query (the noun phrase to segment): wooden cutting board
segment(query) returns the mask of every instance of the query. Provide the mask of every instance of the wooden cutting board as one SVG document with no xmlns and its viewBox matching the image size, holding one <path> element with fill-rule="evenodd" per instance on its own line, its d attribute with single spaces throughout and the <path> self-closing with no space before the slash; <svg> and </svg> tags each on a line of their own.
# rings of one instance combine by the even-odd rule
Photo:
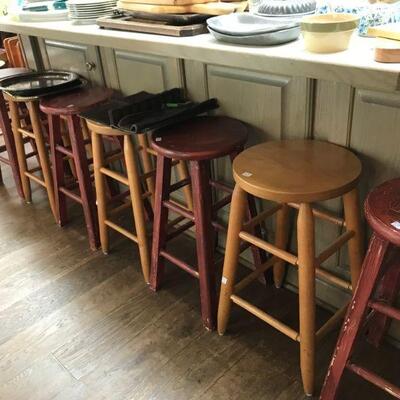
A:
<svg viewBox="0 0 400 400">
<path fill-rule="evenodd" d="M 173 26 L 165 22 L 145 20 L 139 20 L 129 16 L 122 16 L 120 17 L 102 17 L 96 20 L 98 26 L 103 28 L 144 33 L 149 33 L 156 34 L 179 37 L 193 36 L 207 32 L 207 28 L 205 23 L 197 24 Z"/>
<path fill-rule="evenodd" d="M 368 28 L 368 36 L 387 38 L 387 39 L 400 40 L 400 23 L 396 23 L 392 24 L 389 24 L 372 27 Z"/>
<path fill-rule="evenodd" d="M 239 2 L 214 2 L 203 4 L 181 5 L 164 5 L 166 6 L 159 5 L 143 4 L 135 3 L 125 0 L 119 0 L 117 4 L 118 9 L 129 11 L 139 11 L 153 13 L 182 14 L 191 13 L 195 13 L 213 15 L 218 15 L 229 14 L 235 12 L 241 12 L 245 10 L 247 6 L 247 1 Z"/>
<path fill-rule="evenodd" d="M 374 57 L 375 61 L 385 63 L 400 63 L 400 41 L 387 39 L 378 39 L 375 49 L 375 53 Z"/>
<path fill-rule="evenodd" d="M 129 0 L 125 2 L 143 4 L 144 1 L 145 1 L 146 4 L 155 5 L 166 6 L 164 5 L 173 6 L 179 6 L 184 5 L 199 4 L 213 2 L 216 0 Z"/>
</svg>

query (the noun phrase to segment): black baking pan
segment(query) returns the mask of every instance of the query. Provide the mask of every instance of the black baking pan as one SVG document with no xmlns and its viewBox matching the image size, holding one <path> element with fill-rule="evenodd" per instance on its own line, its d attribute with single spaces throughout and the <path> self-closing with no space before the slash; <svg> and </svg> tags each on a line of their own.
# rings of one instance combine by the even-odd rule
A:
<svg viewBox="0 0 400 400">
<path fill-rule="evenodd" d="M 124 11 L 122 15 L 131 16 L 140 20 L 160 21 L 170 25 L 180 26 L 185 25 L 199 24 L 205 22 L 211 15 L 199 14 L 167 14 L 153 13 L 137 11 Z"/>
<path fill-rule="evenodd" d="M 80 81 L 79 75 L 75 73 L 66 71 L 46 71 L 44 72 L 34 72 L 21 75 L 20 76 L 7 78 L 0 80 L 0 89 L 6 91 L 14 96 L 29 97 L 41 96 L 52 93 L 56 91 L 67 89 L 71 87 L 76 87 L 78 82 Z"/>
</svg>

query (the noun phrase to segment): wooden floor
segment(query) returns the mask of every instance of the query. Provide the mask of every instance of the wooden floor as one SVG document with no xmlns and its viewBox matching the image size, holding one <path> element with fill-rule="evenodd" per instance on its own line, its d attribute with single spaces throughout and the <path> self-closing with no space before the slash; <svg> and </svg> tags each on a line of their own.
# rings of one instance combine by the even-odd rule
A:
<svg viewBox="0 0 400 400">
<path fill-rule="evenodd" d="M 33 192 L 34 203 L 26 206 L 17 197 L 8 170 L 3 168 L 5 186 L 0 187 L 0 400 L 101 400 L 150 399 L 154 400 L 191 399 L 259 399 L 294 400 L 303 398 L 298 365 L 298 345 L 245 312 L 235 308 L 227 335 L 222 337 L 204 330 L 200 321 L 197 281 L 171 266 L 163 289 L 155 295 L 143 284 L 136 247 L 131 243 L 117 236 L 113 237 L 112 253 L 107 256 L 89 250 L 79 208 L 72 223 L 63 229 L 55 225 L 41 188 Z M 297 322 L 297 297 L 286 290 L 278 290 L 256 283 L 245 295 L 296 326 Z M 386 346 L 381 356 L 368 347 L 362 352 L 372 362 L 375 370 L 386 369 L 386 377 L 398 380 L 399 352 Z M 351 376 L 346 382 L 341 400 L 360 398 L 377 400 L 391 398 L 357 378 Z M 318 355 L 317 382 L 319 391 L 336 338 L 336 332 L 321 344 Z M 175 247 L 191 261 L 192 240 L 180 239 Z M 319 309 L 318 318 L 320 323 L 330 315 Z"/>
</svg>

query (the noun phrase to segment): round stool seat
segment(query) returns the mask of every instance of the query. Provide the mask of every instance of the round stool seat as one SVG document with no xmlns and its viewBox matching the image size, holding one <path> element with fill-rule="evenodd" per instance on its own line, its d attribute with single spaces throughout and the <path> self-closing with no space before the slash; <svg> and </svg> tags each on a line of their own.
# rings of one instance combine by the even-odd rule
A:
<svg viewBox="0 0 400 400">
<path fill-rule="evenodd" d="M 365 202 L 365 213 L 367 221 L 373 230 L 379 235 L 397 246 L 400 246 L 400 179 L 398 178 L 386 182 L 382 184 L 369 193 Z"/>
<path fill-rule="evenodd" d="M 204 160 L 213 159 L 227 155 L 233 152 L 243 146 L 247 140 L 248 132 L 246 125 L 235 119 L 224 117 L 197 117 L 177 125 L 159 130 L 152 135 L 152 146 L 158 153 L 170 158 L 185 160 Z"/>
<path fill-rule="evenodd" d="M 326 142 L 311 140 L 283 140 L 263 143 L 247 149 L 238 155 L 234 160 L 233 167 L 235 181 L 247 192 L 265 199 L 281 202 L 309 202 L 325 200 L 339 196 L 351 190 L 356 184 L 361 173 L 361 162 L 352 152 L 342 147 Z"/>
<path fill-rule="evenodd" d="M 47 114 L 64 115 L 78 114 L 78 113 L 82 112 L 95 105 L 105 101 L 111 97 L 113 93 L 113 89 L 98 87 L 88 88 L 75 90 L 64 94 L 58 94 L 54 96 L 45 97 L 40 100 L 40 107 L 41 111 Z"/>
<path fill-rule="evenodd" d="M 0 82 L 2 79 L 9 78 L 15 76 L 22 75 L 31 72 L 31 70 L 26 68 L 4 68 L 0 69 Z"/>
</svg>

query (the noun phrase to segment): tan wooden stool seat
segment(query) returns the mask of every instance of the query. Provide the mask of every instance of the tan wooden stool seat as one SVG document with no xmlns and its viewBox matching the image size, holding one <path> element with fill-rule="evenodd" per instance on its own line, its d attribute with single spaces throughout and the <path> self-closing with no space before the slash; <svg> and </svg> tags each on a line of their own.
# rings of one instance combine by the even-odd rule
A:
<svg viewBox="0 0 400 400">
<path fill-rule="evenodd" d="M 149 221 L 153 219 L 152 205 L 148 199 L 154 200 L 154 179 L 156 170 L 153 166 L 153 158 L 157 153 L 148 146 L 148 140 L 146 134 L 132 134 L 87 120 L 86 121 L 88 128 L 92 135 L 93 157 L 99 228 L 102 251 L 107 255 L 109 247 L 108 232 L 109 227 L 138 244 L 142 270 L 145 281 L 149 283 L 150 265 L 150 252 L 148 234 L 146 227 L 146 211 Z M 107 158 L 104 152 L 102 136 L 123 137 L 123 152 Z M 128 208 L 132 208 L 135 232 L 133 233 L 111 220 Z M 128 190 L 112 198 L 107 199 L 105 183 L 105 177 L 111 178 L 128 187 Z M 125 165 L 126 175 L 109 167 L 112 161 L 122 160 Z M 188 173 L 184 162 L 175 162 L 181 179 L 188 179 Z M 192 200 L 190 190 L 185 193 L 188 207 L 191 207 Z M 137 139 L 137 146 L 134 139 L 134 135 Z M 129 195 L 131 200 L 126 201 Z"/>
<path fill-rule="evenodd" d="M 363 254 L 357 186 L 362 167 L 359 159 L 347 149 L 330 143 L 310 140 L 289 140 L 285 141 L 268 142 L 247 149 L 238 155 L 233 162 L 233 170 L 236 183 L 232 199 L 218 315 L 218 333 L 224 334 L 228 321 L 232 302 L 244 308 L 294 340 L 300 342 L 300 364 L 305 394 L 312 396 L 314 386 L 315 342 L 338 324 L 344 315 L 347 305 L 339 310 L 330 320 L 317 331 L 315 325 L 315 276 L 346 289 L 355 288 L 360 272 Z M 284 276 L 286 262 L 298 268 L 299 276 L 299 308 L 300 332 L 295 330 L 236 294 L 268 269 L 273 267 L 275 286 L 281 287 Z M 270 258 L 239 282 L 235 282 L 239 248 L 242 240 L 269 252 Z M 319 254 L 315 254 L 314 231 L 314 218 L 320 218 L 346 229 L 333 243 Z M 325 270 L 321 264 L 333 255 L 348 242 L 351 274 L 351 284 Z M 276 213 L 275 243 L 269 243 L 251 233 L 249 228 Z M 244 222 L 248 194 L 278 203 L 248 222 Z M 345 218 L 341 219 L 329 213 L 313 208 L 311 203 L 334 198 L 343 196 Z M 289 212 L 291 207 L 299 210 L 297 221 L 297 255 L 287 251 L 289 232 Z"/>
<path fill-rule="evenodd" d="M 284 141 L 268 142 L 250 148 L 238 155 L 234 163 L 234 173 L 235 179 L 245 191 L 259 197 L 279 202 L 312 202 L 325 200 L 337 197 L 349 191 L 356 185 L 361 172 L 361 164 L 358 158 L 351 152 L 344 148 L 325 142 L 314 140 L 282 140 Z"/>
</svg>

